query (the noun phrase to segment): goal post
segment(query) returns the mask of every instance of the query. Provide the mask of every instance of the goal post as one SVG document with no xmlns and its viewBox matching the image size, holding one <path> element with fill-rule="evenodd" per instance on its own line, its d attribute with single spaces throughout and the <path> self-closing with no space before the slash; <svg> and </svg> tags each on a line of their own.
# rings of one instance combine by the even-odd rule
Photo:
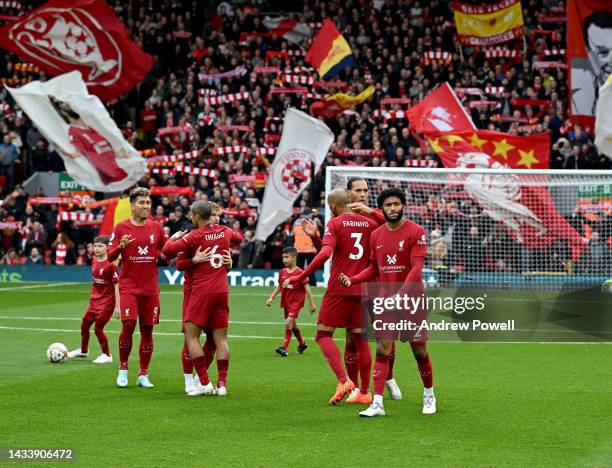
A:
<svg viewBox="0 0 612 468">
<path fill-rule="evenodd" d="M 576 170 L 525 170 L 477 168 L 390 168 L 327 166 L 326 171 L 325 194 L 336 188 L 346 188 L 349 178 L 365 179 L 369 188 L 368 206 L 375 207 L 378 194 L 386 188 L 395 187 L 405 191 L 407 200 L 405 216 L 424 227 L 427 234 L 428 252 L 423 278 L 428 287 L 558 290 L 600 288 L 612 277 L 612 171 Z M 326 263 L 324 278 L 326 284 L 329 278 L 329 262 Z M 326 203 L 325 222 L 331 218 L 331 213 Z"/>
</svg>

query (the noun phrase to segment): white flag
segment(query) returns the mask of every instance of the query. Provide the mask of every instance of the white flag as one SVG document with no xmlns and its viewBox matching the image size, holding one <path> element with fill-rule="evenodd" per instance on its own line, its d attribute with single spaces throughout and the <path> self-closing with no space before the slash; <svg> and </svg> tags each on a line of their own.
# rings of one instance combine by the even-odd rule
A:
<svg viewBox="0 0 612 468">
<path fill-rule="evenodd" d="M 322 122 L 294 108 L 289 108 L 285 114 L 282 134 L 275 159 L 270 169 L 256 232 L 256 239 L 264 240 L 274 231 L 278 224 L 283 222 L 292 215 L 292 208 L 295 201 L 311 180 L 311 174 L 317 171 L 323 162 L 334 139 L 333 132 Z"/>
<path fill-rule="evenodd" d="M 55 148 L 62 157 L 67 171 L 74 180 L 91 190 L 106 192 L 117 192 L 122 191 L 136 184 L 146 172 L 146 162 L 139 154 L 125 139 L 99 98 L 89 94 L 79 71 L 74 71 L 54 78 L 45 82 L 35 81 L 19 88 L 7 88 L 15 100 L 42 134 Z"/>
<path fill-rule="evenodd" d="M 604 84 L 599 90 L 599 97 L 596 110 L 595 133 L 595 144 L 600 153 L 604 154 L 612 159 L 612 73 Z"/>
</svg>

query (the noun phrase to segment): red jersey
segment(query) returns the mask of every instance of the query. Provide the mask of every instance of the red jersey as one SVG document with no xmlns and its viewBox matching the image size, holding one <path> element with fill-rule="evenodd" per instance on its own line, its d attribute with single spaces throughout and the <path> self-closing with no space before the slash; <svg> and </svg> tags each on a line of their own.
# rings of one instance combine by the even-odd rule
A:
<svg viewBox="0 0 612 468">
<path fill-rule="evenodd" d="M 419 225 L 409 220 L 405 221 L 398 230 L 390 231 L 386 223 L 374 231 L 370 240 L 370 263 L 377 267 L 379 274 L 379 281 L 386 283 L 403 283 L 412 267 L 411 257 L 426 257 L 427 253 L 425 229 Z M 417 281 L 421 282 L 423 278 L 419 277 Z"/>
<path fill-rule="evenodd" d="M 187 258 L 192 258 L 200 246 L 202 251 L 211 247 L 212 258 L 208 261 L 194 265 L 192 272 L 192 279 L 191 296 L 198 296 L 229 292 L 228 285 L 227 271 L 222 261 L 223 251 L 229 250 L 231 242 L 235 242 L 239 237 L 234 231 L 224 225 L 216 224 L 209 224 L 201 228 L 195 229 L 177 241 L 176 246 Z"/>
<path fill-rule="evenodd" d="M 117 268 L 115 264 L 108 261 L 109 260 L 99 261 L 93 258 L 91 269 L 93 282 L 90 297 L 90 309 L 101 310 L 111 309 L 115 307 L 115 299 L 114 284 L 118 282 Z"/>
<path fill-rule="evenodd" d="M 102 182 L 106 184 L 121 180 L 127 177 L 127 173 L 117 165 L 115 154 L 112 147 L 109 142 L 92 128 L 85 128 L 70 126 L 68 132 L 69 140 L 73 145 L 94 167 L 98 173 Z"/>
<path fill-rule="evenodd" d="M 116 225 L 109 244 L 109 262 L 121 255 L 121 267 L 119 287 L 122 294 L 127 294 L 145 296 L 159 295 L 157 260 L 166 241 L 166 236 L 161 225 L 155 221 L 148 219 L 144 225 L 136 226 L 128 219 Z M 124 235 L 129 235 L 134 239 L 121 250 L 116 248 Z"/>
<path fill-rule="evenodd" d="M 343 287 L 337 280 L 341 272 L 350 277 L 356 275 L 366 268 L 370 254 L 369 248 L 371 234 L 378 226 L 377 222 L 365 216 L 354 214 L 343 214 L 328 220 L 322 240 L 322 246 L 329 245 L 334 249 L 333 253 L 330 276 L 326 294 L 332 295 L 355 296 L 361 295 L 361 285 L 355 285 L 348 288 Z"/>
<path fill-rule="evenodd" d="M 281 308 L 295 308 L 299 310 L 304 306 L 306 293 L 305 287 L 304 285 L 308 284 L 308 278 L 306 278 L 300 283 L 290 283 L 284 288 L 281 287 Z M 291 273 L 285 268 L 281 269 L 278 281 L 279 285 L 282 285 L 286 279 L 299 274 L 303 271 L 301 268 L 297 267 Z"/>
<path fill-rule="evenodd" d="M 148 132 L 152 133 L 155 132 L 156 128 L 157 112 L 153 109 L 143 109 L 140 115 L 141 119 L 141 124 L 143 132 Z"/>
</svg>

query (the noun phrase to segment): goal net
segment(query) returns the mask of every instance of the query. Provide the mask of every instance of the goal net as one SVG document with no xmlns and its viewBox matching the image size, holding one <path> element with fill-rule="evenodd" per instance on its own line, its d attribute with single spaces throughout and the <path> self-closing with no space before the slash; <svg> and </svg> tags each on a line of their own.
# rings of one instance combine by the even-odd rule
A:
<svg viewBox="0 0 612 468">
<path fill-rule="evenodd" d="M 376 207 L 376 198 L 382 190 L 392 187 L 404 190 L 407 200 L 405 216 L 426 228 L 428 252 L 423 278 L 428 287 L 462 288 L 466 287 L 523 290 L 576 290 L 608 287 L 612 271 L 612 171 L 550 170 L 446 169 L 330 167 L 326 169 L 326 192 L 339 187 L 346 188 L 351 177 L 367 180 L 369 191 L 369 207 Z M 326 207 L 326 221 L 332 216 Z M 325 279 L 329 279 L 327 264 Z"/>
</svg>

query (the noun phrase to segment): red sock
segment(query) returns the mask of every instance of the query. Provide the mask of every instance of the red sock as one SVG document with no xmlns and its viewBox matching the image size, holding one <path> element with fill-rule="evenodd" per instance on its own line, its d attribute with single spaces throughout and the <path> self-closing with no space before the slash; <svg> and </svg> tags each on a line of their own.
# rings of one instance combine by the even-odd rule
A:
<svg viewBox="0 0 612 468">
<path fill-rule="evenodd" d="M 96 324 L 94 329 L 95 333 L 100 345 L 102 353 L 107 355 L 110 356 L 108 341 L 107 337 L 104 332 L 104 328 L 103 330 L 104 325 L 100 325 Z"/>
<path fill-rule="evenodd" d="M 376 357 L 375 362 L 373 375 L 374 383 L 374 395 L 383 395 L 385 381 L 388 374 L 389 356 L 380 353 L 376 353 Z"/>
<path fill-rule="evenodd" d="M 292 331 L 299 344 L 303 346 L 305 343 L 301 333 L 301 330 L 296 326 Z"/>
<path fill-rule="evenodd" d="M 93 322 L 87 321 L 83 318 L 81 325 L 81 344 L 80 349 L 82 353 L 88 353 L 88 345 L 90 334 L 90 328 Z"/>
<path fill-rule="evenodd" d="M 188 349 L 187 344 L 185 343 L 182 350 L 181 357 L 184 374 L 192 374 L 193 372 L 193 363 L 190 357 Z"/>
<path fill-rule="evenodd" d="M 210 365 L 214 359 L 215 354 L 216 350 L 216 346 L 211 332 L 207 332 L 205 342 L 203 346 L 203 351 L 205 359 L 206 365 L 207 370 L 210 366 Z"/>
<path fill-rule="evenodd" d="M 149 364 L 152 356 L 153 348 L 153 325 L 145 326 L 141 325 L 140 328 L 141 337 L 139 355 L 140 353 L 140 366 L 139 375 L 148 375 L 148 370 Z"/>
<path fill-rule="evenodd" d="M 390 355 L 389 356 L 389 369 L 387 377 L 387 380 L 390 380 L 394 378 L 393 374 L 393 370 L 396 354 L 396 346 L 395 342 L 393 342 Z"/>
<path fill-rule="evenodd" d="M 431 388 L 433 385 L 433 377 L 432 364 L 428 353 L 427 353 L 424 360 L 420 361 L 417 360 L 418 369 L 422 379 L 424 388 Z"/>
<path fill-rule="evenodd" d="M 209 385 L 210 381 L 207 370 L 206 361 L 205 356 L 199 356 L 192 359 L 193 365 L 198 375 L 201 385 Z"/>
<path fill-rule="evenodd" d="M 335 374 L 339 382 L 344 383 L 347 381 L 348 377 L 342 365 L 340 352 L 337 346 L 332 339 L 332 332 L 326 331 L 317 331 L 316 337 L 316 341 L 320 347 L 332 370 Z"/>
<path fill-rule="evenodd" d="M 352 333 L 352 342 L 356 345 L 358 352 L 358 362 L 360 381 L 360 389 L 361 393 L 366 394 L 369 392 L 370 386 L 370 375 L 372 364 L 371 350 L 367 339 L 362 339 L 361 334 L 359 333 Z"/>
<path fill-rule="evenodd" d="M 221 360 L 218 359 L 217 362 L 218 377 L 217 384 L 217 388 L 224 387 L 226 386 L 228 370 L 229 366 L 229 359 Z"/>
<path fill-rule="evenodd" d="M 345 345 L 344 360 L 346 370 L 349 377 L 357 386 L 359 382 L 358 377 L 359 373 L 358 350 L 357 346 L 352 341 L 347 341 Z"/>
<path fill-rule="evenodd" d="M 282 347 L 286 350 L 287 350 L 291 339 L 292 334 L 292 330 L 290 329 L 285 329 L 285 333 L 283 345 Z"/>
<path fill-rule="evenodd" d="M 128 370 L 128 361 L 132 346 L 133 336 L 136 324 L 135 320 L 122 321 L 122 330 L 119 337 L 120 370 Z"/>
</svg>

